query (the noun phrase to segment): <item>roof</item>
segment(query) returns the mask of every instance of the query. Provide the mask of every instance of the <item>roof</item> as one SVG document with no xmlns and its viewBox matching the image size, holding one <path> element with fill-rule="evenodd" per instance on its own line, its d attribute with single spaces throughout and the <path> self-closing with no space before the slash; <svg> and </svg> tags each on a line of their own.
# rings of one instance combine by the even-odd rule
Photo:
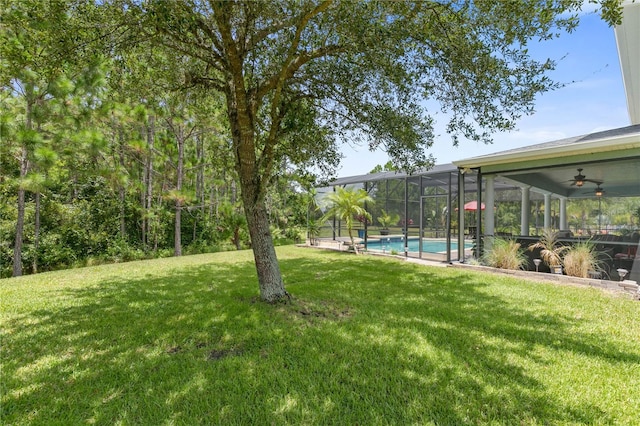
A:
<svg viewBox="0 0 640 426">
<path fill-rule="evenodd" d="M 413 176 L 425 176 L 452 173 L 457 173 L 457 167 L 452 164 L 445 164 L 443 165 L 436 165 L 429 169 L 425 170 L 420 170 L 410 174 L 394 171 L 390 171 L 361 175 L 338 178 L 329 183 L 330 186 L 338 186 L 347 185 L 384 180 L 391 179 L 402 179 Z"/>
<path fill-rule="evenodd" d="M 627 157 L 637 151 L 636 155 L 640 155 L 640 124 L 552 141 L 475 157 L 456 161 L 452 163 L 461 168 L 476 168 L 502 164 L 522 162 L 530 163 L 536 160 L 557 159 L 559 164 L 567 163 L 567 155 L 575 156 L 618 151 L 622 151 L 621 155 Z"/>
<path fill-rule="evenodd" d="M 601 189 L 603 184 L 608 196 L 640 196 L 640 124 L 588 134 L 466 159 L 453 162 L 461 169 L 480 169 L 483 174 L 491 174 L 505 178 L 521 186 L 527 186 L 542 192 L 570 198 L 585 198 L 592 197 L 596 188 Z M 588 185 L 584 188 L 576 187 L 572 178 L 580 173 L 580 169 L 590 180 L 600 182 L 600 185 Z"/>
</svg>

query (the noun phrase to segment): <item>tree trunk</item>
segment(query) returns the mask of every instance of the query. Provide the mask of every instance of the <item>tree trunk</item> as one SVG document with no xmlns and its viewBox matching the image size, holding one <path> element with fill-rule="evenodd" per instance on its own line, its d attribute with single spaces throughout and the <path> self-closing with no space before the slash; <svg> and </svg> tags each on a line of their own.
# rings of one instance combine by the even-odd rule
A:
<svg viewBox="0 0 640 426">
<path fill-rule="evenodd" d="M 154 167 L 153 163 L 154 153 L 155 131 L 155 115 L 149 115 L 149 122 L 147 130 L 147 138 L 148 152 L 145 167 L 145 197 L 144 206 L 147 235 L 144 242 L 146 247 L 148 243 L 148 239 L 150 224 L 149 216 L 152 208 L 153 194 L 153 177 Z"/>
<path fill-rule="evenodd" d="M 40 191 L 37 191 L 35 195 L 35 219 L 34 242 L 34 249 L 32 265 L 32 273 L 34 274 L 38 273 L 38 253 L 39 245 L 40 223 L 41 195 Z"/>
<path fill-rule="evenodd" d="M 235 159 L 235 164 L 239 179 L 241 196 L 243 203 L 255 261 L 259 285 L 261 299 L 271 303 L 279 301 L 289 296 L 285 288 L 271 235 L 265 201 L 266 186 L 270 176 L 261 173 L 261 168 L 258 162 L 256 142 L 256 123 L 254 119 L 258 110 L 257 100 L 250 98 L 245 89 L 245 83 L 242 68 L 242 57 L 231 55 L 229 63 L 231 77 L 228 81 L 226 93 L 227 113 L 231 130 Z M 262 151 L 262 159 L 269 163 L 268 153 Z M 230 37 L 226 40 L 231 46 L 233 42 Z"/>
<path fill-rule="evenodd" d="M 348 233 L 351 243 L 351 247 L 352 245 L 355 254 L 358 254 L 358 250 L 357 246 L 355 242 L 355 239 L 353 235 L 353 231 L 352 227 L 349 226 L 348 229 Z"/>
<path fill-rule="evenodd" d="M 18 190 L 18 197 L 17 214 L 16 229 L 13 259 L 13 277 L 21 276 L 23 271 L 22 255 L 24 228 L 25 206 L 25 191 L 21 183 Z M 20 179 L 25 180 L 29 168 L 28 155 L 28 150 L 25 142 L 23 142 L 21 147 L 20 162 Z M 33 105 L 32 101 L 28 97 L 26 108 L 25 126 L 28 131 L 33 130 L 32 115 L 32 109 Z"/>
<path fill-rule="evenodd" d="M 147 243 L 148 223 L 147 212 L 145 208 L 144 207 L 144 202 L 142 198 L 141 201 L 140 199 L 142 206 L 143 204 L 142 215 L 140 225 L 140 240 L 145 250 L 147 249 Z M 143 198 L 143 196 L 140 197 Z"/>
<path fill-rule="evenodd" d="M 252 135 L 244 138 L 240 143 L 241 149 L 236 150 L 238 158 L 237 163 L 240 179 L 240 188 L 255 261 L 258 278 L 261 299 L 271 303 L 281 300 L 289 296 L 284 286 L 270 230 L 264 194 L 261 187 L 255 160 L 254 141 Z"/>
<path fill-rule="evenodd" d="M 147 180 L 148 178 L 149 154 L 147 153 L 146 157 L 143 158 L 144 161 L 142 167 L 143 167 L 142 174 L 142 188 L 139 194 L 139 201 L 142 212 L 141 215 L 140 232 L 141 230 L 141 242 L 145 250 L 147 249 L 148 229 L 148 216 L 149 212 L 146 207 L 146 193 L 148 186 Z M 148 139 L 148 126 L 146 131 Z M 143 130 L 145 130 L 141 128 L 141 136 Z"/>
<path fill-rule="evenodd" d="M 15 240 L 13 258 L 13 277 L 22 276 L 22 252 L 24 228 L 25 206 L 25 190 L 21 185 L 18 190 L 18 195 L 17 216 Z M 23 144 L 21 149 L 20 166 L 20 174 L 21 180 L 25 178 L 28 171 L 28 153 L 26 145 Z"/>
<path fill-rule="evenodd" d="M 126 239 L 126 196 L 125 187 L 122 183 L 119 186 L 119 225 L 120 229 L 119 231 L 121 239 L 124 240 Z M 123 173 L 125 169 L 125 140 L 124 131 L 121 126 L 119 129 L 119 145 L 118 150 L 119 164 L 121 168 L 121 172 Z"/>
<path fill-rule="evenodd" d="M 160 220 L 155 214 L 154 216 L 154 226 L 150 230 L 152 233 L 154 243 L 153 247 L 153 251 L 157 252 L 159 248 L 159 243 L 160 233 L 158 229 Z M 163 194 L 165 194 L 167 190 L 166 180 L 167 178 L 165 173 L 162 173 L 162 183 L 159 187 L 158 194 L 156 200 L 156 205 L 159 206 L 159 210 L 163 209 L 162 205 L 163 201 Z"/>
<path fill-rule="evenodd" d="M 241 250 L 240 232 L 240 228 L 239 227 L 235 227 L 233 231 L 232 243 L 233 243 L 237 251 Z"/>
<path fill-rule="evenodd" d="M 197 228 L 198 222 L 204 219 L 205 215 L 205 203 L 204 180 L 204 165 L 203 142 L 203 137 L 199 134 L 196 138 L 196 163 L 197 167 L 196 182 L 196 199 L 198 202 L 199 207 L 198 209 L 199 213 L 194 216 L 192 241 L 196 243 L 197 235 Z"/>
<path fill-rule="evenodd" d="M 181 204 L 180 199 L 176 200 L 175 215 L 175 223 L 174 230 L 175 234 L 174 239 L 174 256 L 178 257 L 182 255 L 181 236 Z"/>
<path fill-rule="evenodd" d="M 174 256 L 182 256 L 181 231 L 181 214 L 183 201 L 181 192 L 182 188 L 183 178 L 184 148 L 185 141 L 184 128 L 182 124 L 179 124 L 176 129 L 176 136 L 178 152 L 178 156 L 176 176 L 176 187 L 177 193 L 175 203 L 174 252 Z"/>
<path fill-rule="evenodd" d="M 196 198 L 198 201 L 200 206 L 200 210 L 204 213 L 205 196 L 204 185 L 204 174 L 205 170 L 204 159 L 204 148 L 203 137 L 200 135 L 196 137 L 196 162 L 197 166 L 196 185 Z"/>
<path fill-rule="evenodd" d="M 268 302 L 276 302 L 288 296 L 284 286 L 269 226 L 267 211 L 264 202 L 253 203 L 245 197 L 243 197 L 250 237 L 255 261 L 259 284 L 261 299 Z"/>
<path fill-rule="evenodd" d="M 144 160 L 142 178 L 143 188 L 140 195 L 140 204 L 142 208 L 141 235 L 141 241 L 146 250 L 148 249 L 150 228 L 150 216 L 152 203 L 153 171 L 153 155 L 155 135 L 155 117 L 150 115 L 145 130 L 147 142 L 147 152 Z"/>
</svg>

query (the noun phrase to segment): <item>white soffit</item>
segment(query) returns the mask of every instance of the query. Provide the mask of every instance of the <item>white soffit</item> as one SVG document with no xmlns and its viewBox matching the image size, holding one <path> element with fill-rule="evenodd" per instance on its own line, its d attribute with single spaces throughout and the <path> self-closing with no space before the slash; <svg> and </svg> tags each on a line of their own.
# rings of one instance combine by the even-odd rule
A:
<svg viewBox="0 0 640 426">
<path fill-rule="evenodd" d="M 631 124 L 640 124 L 640 1 L 625 0 L 623 3 L 623 20 L 620 26 L 615 27 L 615 33 L 624 86 L 626 94 L 628 111 L 631 122 Z"/>
</svg>

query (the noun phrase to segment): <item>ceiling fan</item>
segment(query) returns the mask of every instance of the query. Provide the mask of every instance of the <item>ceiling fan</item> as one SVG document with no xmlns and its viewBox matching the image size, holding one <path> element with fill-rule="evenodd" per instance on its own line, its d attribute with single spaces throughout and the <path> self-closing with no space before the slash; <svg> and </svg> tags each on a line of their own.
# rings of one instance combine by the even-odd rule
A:
<svg viewBox="0 0 640 426">
<path fill-rule="evenodd" d="M 596 199 L 602 198 L 606 196 L 611 197 L 616 197 L 621 195 L 615 191 L 606 190 L 603 188 L 601 183 L 597 183 L 595 189 L 584 189 L 579 193 L 581 197 L 586 198 L 590 198 L 595 196 Z"/>
<path fill-rule="evenodd" d="M 597 187 L 594 192 L 594 193 L 596 197 L 601 197 L 605 194 L 605 190 L 601 187 L 601 183 L 597 183 Z"/>
<path fill-rule="evenodd" d="M 577 168 L 578 174 L 579 175 L 575 175 L 573 179 L 569 181 L 574 182 L 570 185 L 573 186 L 581 187 L 583 186 L 585 182 L 589 182 L 594 183 L 598 186 L 602 185 L 605 182 L 599 180 L 587 179 L 585 175 L 582 174 L 582 168 Z"/>
</svg>

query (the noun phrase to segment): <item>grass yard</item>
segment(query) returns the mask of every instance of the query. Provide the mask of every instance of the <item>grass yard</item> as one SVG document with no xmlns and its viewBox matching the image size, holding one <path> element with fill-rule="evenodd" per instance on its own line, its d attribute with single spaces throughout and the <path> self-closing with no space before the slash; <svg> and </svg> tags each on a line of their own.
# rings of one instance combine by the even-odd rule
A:
<svg viewBox="0 0 640 426">
<path fill-rule="evenodd" d="M 417 265 L 384 258 L 283 247 L 278 252 L 287 288 L 294 296 L 292 303 L 272 306 L 255 301 L 258 292 L 251 252 L 222 253 L 94 267 L 0 280 L 2 345 L 1 360 L 1 424 L 122 424 L 126 425 L 203 424 L 329 424 L 346 425 L 411 424 L 637 424 L 640 411 L 640 303 L 593 289 L 518 281 L 510 277 Z"/>
</svg>

